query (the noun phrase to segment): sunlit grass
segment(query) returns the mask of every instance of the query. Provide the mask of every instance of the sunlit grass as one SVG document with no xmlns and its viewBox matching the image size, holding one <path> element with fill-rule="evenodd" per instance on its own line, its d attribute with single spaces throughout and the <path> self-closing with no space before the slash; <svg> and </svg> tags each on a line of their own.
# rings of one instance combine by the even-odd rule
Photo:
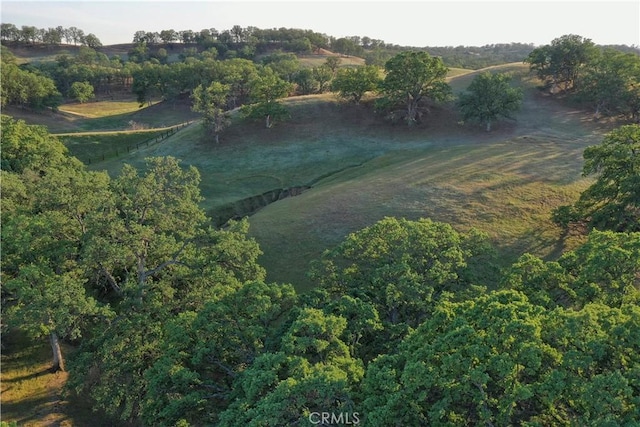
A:
<svg viewBox="0 0 640 427">
<path fill-rule="evenodd" d="M 134 112 L 140 109 L 139 102 L 132 100 L 127 101 L 103 101 L 79 103 L 65 104 L 59 107 L 60 111 L 78 115 L 87 118 L 96 118 L 128 113 Z"/>
</svg>

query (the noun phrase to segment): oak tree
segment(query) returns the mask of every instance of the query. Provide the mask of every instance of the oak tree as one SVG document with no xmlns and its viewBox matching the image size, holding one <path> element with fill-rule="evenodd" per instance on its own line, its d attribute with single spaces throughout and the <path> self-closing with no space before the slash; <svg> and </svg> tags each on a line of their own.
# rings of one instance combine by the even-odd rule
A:
<svg viewBox="0 0 640 427">
<path fill-rule="evenodd" d="M 378 103 L 379 108 L 388 112 L 393 117 L 400 115 L 410 126 L 418 122 L 422 114 L 421 106 L 425 100 L 444 101 L 450 97 L 451 87 L 444 81 L 448 70 L 440 58 L 431 56 L 425 51 L 406 51 L 398 54 L 386 62 L 385 67 L 386 74 L 381 86 L 382 98 Z M 402 105 L 404 112 L 400 113 L 395 107 Z"/>
<path fill-rule="evenodd" d="M 501 117 L 512 118 L 512 113 L 518 111 L 521 105 L 523 95 L 521 90 L 510 86 L 510 78 L 507 74 L 485 72 L 475 77 L 465 92 L 459 94 L 458 107 L 461 111 L 464 120 L 469 120 L 476 121 L 485 125 L 488 133 L 491 129 L 492 123 Z"/>
</svg>

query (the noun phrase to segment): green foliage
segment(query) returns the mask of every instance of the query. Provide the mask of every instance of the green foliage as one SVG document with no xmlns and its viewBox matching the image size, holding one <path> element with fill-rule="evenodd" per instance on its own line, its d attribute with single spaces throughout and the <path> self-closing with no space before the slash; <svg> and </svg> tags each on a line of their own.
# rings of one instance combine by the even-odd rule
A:
<svg viewBox="0 0 640 427">
<path fill-rule="evenodd" d="M 602 232 L 594 230 L 589 234 L 588 241 L 573 251 L 567 252 L 556 261 L 544 261 L 529 254 L 524 255 L 503 275 L 503 285 L 525 293 L 533 303 L 549 308 L 559 306 L 579 308 L 591 303 L 599 303 L 614 307 L 640 302 L 640 284 L 637 279 L 640 272 L 640 233 L 615 233 L 610 231 Z"/>
<path fill-rule="evenodd" d="M 311 425 L 309 415 L 313 412 L 355 412 L 356 406 L 352 397 L 352 387 L 361 380 L 364 370 L 361 363 L 350 356 L 346 344 L 338 338 L 346 326 L 346 320 L 341 317 L 324 314 L 321 310 L 307 308 L 302 310 L 283 336 L 280 352 L 266 353 L 257 358 L 251 366 L 238 377 L 234 387 L 234 399 L 228 410 L 221 414 L 221 426 L 244 425 L 256 426 L 263 425 L 290 425 L 294 424 Z"/>
<path fill-rule="evenodd" d="M 253 103 L 243 106 L 241 110 L 245 117 L 257 119 L 265 119 L 265 128 L 271 128 L 275 122 L 285 119 L 289 114 L 287 109 L 280 103 L 277 100 L 287 95 L 292 90 L 292 85 L 279 77 L 275 73 L 271 68 L 265 67 L 260 74 L 251 83 L 251 96 Z"/>
<path fill-rule="evenodd" d="M 78 101 L 78 102 L 83 103 L 95 97 L 94 90 L 93 86 L 88 82 L 74 82 L 71 86 L 69 93 L 69 97 L 70 96 Z"/>
<path fill-rule="evenodd" d="M 208 228 L 204 214 L 199 207 L 198 173 L 194 168 L 182 170 L 175 158 L 151 158 L 146 174 L 140 176 L 134 168 L 126 167 L 110 187 L 114 197 L 106 202 L 106 209 L 94 220 L 82 257 L 96 285 L 113 300 L 118 317 L 114 322 L 98 326 L 93 336 L 84 342 L 71 366 L 75 375 L 69 386 L 79 393 L 87 393 L 93 400 L 96 407 L 120 419 L 132 421 L 149 416 L 171 417 L 169 413 L 161 412 L 153 402 L 164 399 L 164 393 L 155 388 L 167 382 L 176 381 L 175 387 L 180 388 L 186 379 L 173 378 L 166 370 L 181 363 L 184 354 L 175 351 L 191 332 L 175 334 L 176 325 L 167 321 L 185 312 L 201 313 L 206 316 L 213 312 L 205 306 L 208 302 L 224 301 L 227 311 L 247 307 L 236 300 L 229 302 L 224 297 L 245 282 L 264 279 L 264 270 L 255 262 L 260 252 L 255 242 L 246 239 L 247 221 L 231 224 L 225 231 Z M 243 319 L 248 313 L 231 312 L 227 314 L 217 306 L 211 316 L 220 321 L 217 325 L 233 325 L 237 315 Z M 258 312 L 259 302 L 265 301 L 256 297 L 253 313 L 265 321 L 277 308 L 270 313 Z M 207 334 L 205 327 L 215 324 L 210 317 L 204 324 L 196 317 L 197 333 Z M 232 364 L 231 355 L 240 349 L 233 347 L 221 355 L 222 363 Z M 210 362 L 204 348 L 201 361 L 192 362 L 199 366 Z M 203 346 L 214 345 L 213 340 L 204 342 L 195 338 L 190 342 Z M 248 287 L 258 295 L 258 286 Z M 221 330 L 217 326 L 211 333 L 220 334 Z M 186 393 L 185 400 L 198 396 Z M 185 401 L 177 405 L 190 405 Z"/>
<path fill-rule="evenodd" d="M 636 305 L 626 305 L 619 309 L 590 304 L 580 311 L 546 310 L 529 302 L 523 294 L 513 291 L 498 291 L 459 303 L 444 301 L 439 303 L 433 315 L 403 342 L 396 355 L 383 355 L 368 366 L 362 388 L 367 425 L 460 425 L 602 425 L 616 421 L 624 425 L 639 415 L 637 372 L 640 367 L 637 349 L 640 341 L 636 336 L 630 337 L 640 320 L 640 312 Z"/>
<path fill-rule="evenodd" d="M 358 105 L 365 93 L 377 90 L 379 84 L 381 80 L 379 76 L 379 71 L 377 67 L 368 65 L 360 67 L 339 69 L 332 83 L 332 90 L 339 93 L 337 95 Z"/>
<path fill-rule="evenodd" d="M 381 87 L 383 97 L 378 103 L 378 108 L 390 112 L 392 116 L 397 115 L 394 109 L 399 105 L 403 107 L 404 111 L 401 115 L 410 126 L 418 121 L 422 114 L 419 107 L 424 98 L 434 101 L 443 101 L 449 98 L 451 94 L 451 88 L 444 80 L 448 70 L 439 57 L 432 57 L 425 51 L 406 51 L 398 54 L 386 62 L 385 67 L 386 74 Z"/>
<path fill-rule="evenodd" d="M 225 112 L 225 108 L 229 94 L 230 86 L 222 84 L 218 82 L 213 82 L 207 87 L 200 85 L 195 88 L 192 97 L 194 101 L 192 108 L 193 111 L 201 113 L 203 118 L 203 126 L 207 132 L 214 135 L 216 142 L 219 142 L 219 134 L 231 123 L 227 113 Z"/>
<path fill-rule="evenodd" d="M 197 312 L 184 312 L 165 326 L 166 338 L 161 348 L 162 356 L 144 373 L 148 386 L 143 405 L 142 417 L 150 425 L 172 425 L 181 418 L 198 425 L 204 422 L 213 423 L 217 420 L 218 413 L 226 408 L 230 402 L 233 381 L 265 348 L 266 342 L 273 334 L 275 321 L 295 303 L 296 297 L 292 287 L 288 285 L 265 284 L 261 282 L 250 282 L 243 285 L 225 286 L 217 285 L 217 296 L 209 299 L 205 306 Z"/>
<path fill-rule="evenodd" d="M 81 251 L 87 235 L 90 218 L 96 214 L 107 191 L 108 177 L 105 173 L 84 171 L 78 162 L 64 163 L 65 159 L 56 158 L 55 154 L 44 165 L 38 157 L 15 159 L 13 170 L 20 170 L 21 174 L 3 170 L 3 184 L 6 176 L 9 190 L 2 193 L 3 289 L 11 302 L 5 320 L 11 327 L 20 328 L 37 338 L 51 337 L 55 369 L 65 369 L 57 338 L 78 339 L 86 333 L 94 321 L 111 317 L 112 312 L 108 307 L 98 303 L 88 286 L 82 263 Z M 47 138 L 48 134 L 41 129 L 14 122 L 7 122 L 9 129 L 3 136 L 13 141 L 27 142 Z M 15 147 L 3 144 L 9 153 Z"/>
<path fill-rule="evenodd" d="M 498 73 L 494 74 L 486 72 L 475 77 L 465 92 L 459 94 L 458 107 L 461 110 L 463 119 L 477 121 L 486 125 L 486 130 L 490 132 L 492 122 L 496 121 L 499 117 L 511 118 L 511 114 L 519 110 L 522 102 L 523 95 L 521 89 L 510 87 L 510 78 L 507 74 Z"/>
<path fill-rule="evenodd" d="M 311 275 L 333 295 L 348 295 L 373 305 L 385 323 L 392 324 L 406 323 L 415 327 L 425 319 L 431 311 L 433 305 L 443 292 L 452 292 L 464 289 L 467 283 L 460 279 L 467 266 L 467 260 L 479 253 L 484 238 L 473 232 L 467 235 L 458 233 L 449 225 L 425 219 L 413 221 L 388 217 L 356 233 L 351 234 L 336 248 L 324 253 L 321 262 L 315 265 Z"/>
<path fill-rule="evenodd" d="M 44 126 L 29 125 L 22 120 L 14 120 L 11 116 L 1 115 L 1 122 L 2 132 L 0 136 L 1 149 L 0 150 L 2 170 L 19 174 L 27 170 L 42 173 L 52 168 L 66 167 L 77 167 L 80 162 L 67 156 L 67 148 L 54 137 L 50 135 Z"/>
<path fill-rule="evenodd" d="M 36 72 L 32 72 L 21 69 L 15 63 L 2 63 L 0 70 L 0 97 L 0 105 L 4 106 L 11 105 L 15 105 L 40 110 L 47 108 L 56 109 L 62 102 L 62 97 L 57 89 L 53 80 Z"/>
<path fill-rule="evenodd" d="M 623 53 L 614 49 L 604 49 L 588 64 L 584 68 L 577 80 L 576 99 L 589 104 L 594 109 L 594 116 L 598 117 L 602 114 L 606 115 L 625 114 L 634 119 L 638 114 L 638 98 L 640 94 L 637 90 L 640 86 L 640 58 L 637 54 L 629 53 Z"/>
<path fill-rule="evenodd" d="M 592 41 L 575 34 L 568 34 L 552 40 L 551 44 L 534 49 L 524 61 L 530 64 L 530 69 L 536 71 L 538 77 L 552 87 L 552 91 L 562 90 L 567 91 L 573 88 L 583 65 L 589 63 L 597 53 L 597 49 Z"/>
<path fill-rule="evenodd" d="M 585 160 L 583 171 L 583 175 L 596 175 L 596 181 L 580 195 L 579 199 L 574 205 L 574 217 L 587 221 L 590 227 L 620 231 L 640 231 L 640 125 L 626 125 L 609 132 L 599 145 L 586 148 L 583 155 Z"/>
</svg>

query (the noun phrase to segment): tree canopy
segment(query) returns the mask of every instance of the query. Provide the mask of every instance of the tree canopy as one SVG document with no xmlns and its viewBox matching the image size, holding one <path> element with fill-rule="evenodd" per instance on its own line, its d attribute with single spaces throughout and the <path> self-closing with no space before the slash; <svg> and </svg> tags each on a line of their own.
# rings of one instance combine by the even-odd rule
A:
<svg viewBox="0 0 640 427">
<path fill-rule="evenodd" d="M 510 86 L 510 78 L 507 74 L 485 72 L 475 77 L 465 92 L 459 94 L 458 106 L 462 112 L 463 119 L 468 120 L 477 121 L 485 125 L 487 131 L 491 131 L 491 124 L 501 117 L 512 118 L 511 114 L 519 110 L 523 98 L 522 90 L 518 88 L 514 88 Z"/>
<path fill-rule="evenodd" d="M 583 171 L 583 175 L 595 175 L 595 182 L 581 194 L 579 199 L 574 205 L 558 208 L 554 213 L 555 218 L 558 222 L 566 224 L 573 221 L 585 221 L 592 227 L 617 231 L 640 231 L 640 125 L 623 125 L 608 133 L 600 144 L 586 148 L 583 155 L 585 160 Z"/>
<path fill-rule="evenodd" d="M 425 51 L 407 51 L 398 54 L 386 62 L 385 67 L 386 74 L 381 86 L 382 98 L 378 103 L 378 107 L 387 112 L 393 117 L 401 116 L 410 126 L 418 122 L 423 112 L 420 107 L 425 100 L 438 101 L 443 101 L 449 98 L 451 94 L 451 87 L 444 81 L 448 70 L 440 58 L 431 56 Z M 402 106 L 402 114 L 397 111 L 397 106 Z"/>
</svg>

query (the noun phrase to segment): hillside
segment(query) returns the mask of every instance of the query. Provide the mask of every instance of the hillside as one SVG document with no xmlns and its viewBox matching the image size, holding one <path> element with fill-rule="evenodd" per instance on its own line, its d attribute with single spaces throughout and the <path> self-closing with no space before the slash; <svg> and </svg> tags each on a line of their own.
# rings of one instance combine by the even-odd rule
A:
<svg viewBox="0 0 640 427">
<path fill-rule="evenodd" d="M 473 126 L 460 124 L 456 113 L 449 107 L 435 107 L 422 126 L 412 129 L 390 125 L 374 115 L 368 103 L 357 107 L 339 103 L 331 94 L 291 98 L 285 102 L 291 112 L 291 119 L 269 130 L 236 117 L 234 125 L 226 131 L 219 145 L 202 140 L 200 126 L 193 125 L 159 144 L 91 167 L 115 174 L 125 162 L 142 168 L 144 157 L 172 155 L 199 169 L 202 175 L 203 205 L 212 216 L 220 220 L 251 213 L 251 232 L 258 240 L 265 254 L 263 260 L 272 280 L 294 283 L 300 289 L 307 289 L 305 275 L 309 262 L 349 233 L 372 223 L 386 215 L 414 218 L 428 217 L 449 222 L 462 230 L 474 226 L 488 233 L 503 252 L 505 264 L 524 250 L 543 256 L 556 256 L 574 241 L 563 241 L 561 230 L 551 223 L 549 215 L 553 207 L 571 202 L 588 183 L 580 176 L 583 148 L 598 142 L 608 125 L 590 122 L 589 115 L 545 98 L 536 88 L 524 64 L 508 64 L 491 70 L 515 73 L 517 83 L 526 89 L 525 103 L 516 121 L 503 121 L 489 134 Z M 450 77 L 455 92 L 465 88 L 477 72 Z M 302 189 L 293 192 L 299 195 L 262 207 L 281 196 L 271 194 L 273 190 Z"/>
</svg>

